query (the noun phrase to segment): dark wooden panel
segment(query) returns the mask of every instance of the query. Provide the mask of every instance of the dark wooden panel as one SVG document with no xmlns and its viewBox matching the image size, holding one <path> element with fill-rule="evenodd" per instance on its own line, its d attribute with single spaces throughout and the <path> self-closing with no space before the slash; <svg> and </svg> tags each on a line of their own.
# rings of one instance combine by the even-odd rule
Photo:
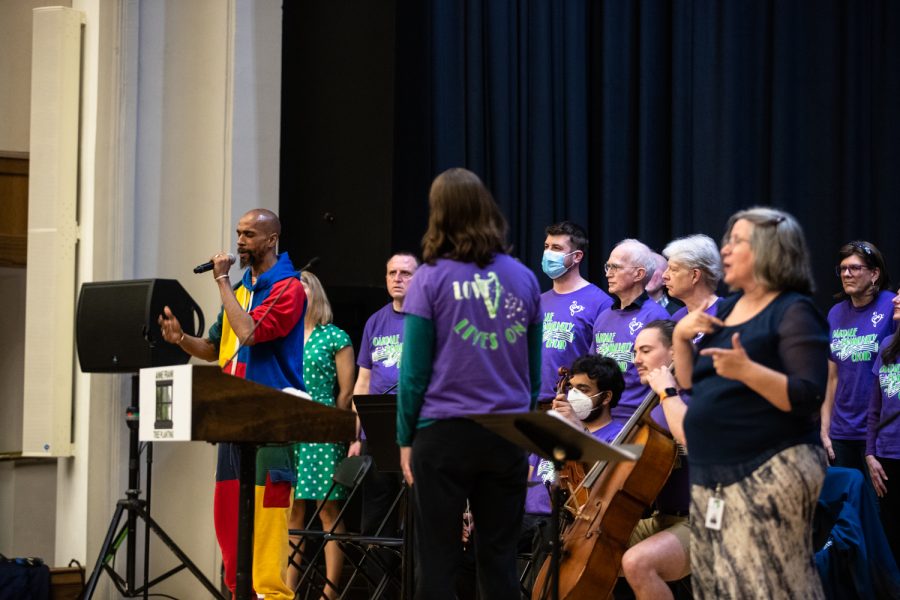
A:
<svg viewBox="0 0 900 600">
<path fill-rule="evenodd" d="M 27 244 L 28 200 L 28 178 L 29 162 L 27 157 L 0 155 L 0 213 L 3 217 L 0 221 L 0 266 L 24 267 L 26 263 Z"/>
<path fill-rule="evenodd" d="M 194 366 L 193 371 L 193 390 L 192 439 L 214 442 L 284 443 L 291 442 L 339 442 L 355 439 L 355 413 L 342 410 L 299 398 L 270 387 L 228 375 L 215 366 Z"/>
</svg>

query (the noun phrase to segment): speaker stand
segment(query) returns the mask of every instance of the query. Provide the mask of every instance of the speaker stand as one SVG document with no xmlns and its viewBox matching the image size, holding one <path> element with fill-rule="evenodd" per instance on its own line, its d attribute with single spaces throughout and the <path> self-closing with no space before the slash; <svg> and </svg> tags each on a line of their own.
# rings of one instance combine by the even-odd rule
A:
<svg viewBox="0 0 900 600">
<path fill-rule="evenodd" d="M 132 374 L 131 404 L 126 410 L 125 423 L 129 429 L 128 487 L 125 497 L 118 500 L 96 563 L 87 584 L 82 599 L 91 600 L 101 575 L 105 571 L 123 598 L 133 598 L 141 596 L 146 600 L 152 587 L 186 568 L 210 593 L 212 597 L 221 600 L 226 600 L 209 580 L 155 521 L 150 517 L 152 443 L 147 443 L 147 500 L 141 500 L 138 428 L 139 421 L 138 394 L 139 379 L 137 374 Z M 180 564 L 148 582 L 149 566 L 149 535 L 151 531 L 166 545 L 179 560 Z M 139 588 L 135 583 L 137 519 L 144 522 L 144 550 L 143 583 Z M 110 565 L 123 541 L 126 543 L 125 578 L 121 577 Z M 123 515 L 127 516 L 125 524 L 119 528 Z"/>
</svg>

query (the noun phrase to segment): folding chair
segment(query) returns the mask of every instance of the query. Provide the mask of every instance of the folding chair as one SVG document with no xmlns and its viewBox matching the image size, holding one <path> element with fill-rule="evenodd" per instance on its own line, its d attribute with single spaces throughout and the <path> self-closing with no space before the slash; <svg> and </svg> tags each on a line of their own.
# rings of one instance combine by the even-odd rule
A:
<svg viewBox="0 0 900 600">
<path fill-rule="evenodd" d="M 382 535 L 393 514 L 405 498 L 408 502 L 408 488 L 404 483 L 394 498 L 387 512 L 380 522 L 374 535 L 364 535 L 356 533 L 330 533 L 325 536 L 325 540 L 338 542 L 342 552 L 347 560 L 353 565 L 354 569 L 340 597 L 342 599 L 346 597 L 358 575 L 363 577 L 373 589 L 370 599 L 380 598 L 393 583 L 399 592 L 402 585 L 395 567 L 403 561 L 404 537 L 388 537 Z M 377 583 L 367 568 L 367 565 L 373 563 L 380 574 Z"/>
<path fill-rule="evenodd" d="M 343 521 L 344 515 L 351 501 L 361 488 L 361 483 L 373 464 L 370 456 L 354 456 L 343 459 L 336 467 L 332 482 L 325 496 L 307 522 L 304 529 L 290 529 L 287 533 L 291 536 L 297 536 L 302 539 L 298 542 L 290 542 L 291 550 L 288 562 L 300 570 L 302 574 L 295 589 L 295 594 L 305 583 L 320 596 L 327 587 L 340 592 L 336 582 L 331 581 L 316 567 L 328 541 L 335 541 L 329 536 L 336 536 L 335 531 Z M 313 522 L 318 518 L 325 501 L 329 501 L 338 485 L 344 486 L 349 492 L 333 525 L 328 531 L 311 528 Z M 305 541 L 322 541 L 310 559 L 304 557 L 300 547 Z"/>
</svg>

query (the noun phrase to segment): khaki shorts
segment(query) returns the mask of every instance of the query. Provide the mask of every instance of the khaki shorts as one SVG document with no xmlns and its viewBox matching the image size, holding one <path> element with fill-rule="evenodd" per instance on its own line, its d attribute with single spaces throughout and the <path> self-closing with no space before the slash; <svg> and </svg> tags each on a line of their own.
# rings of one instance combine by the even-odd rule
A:
<svg viewBox="0 0 900 600">
<path fill-rule="evenodd" d="M 657 533 L 663 531 L 667 531 L 675 535 L 685 552 L 686 556 L 690 556 L 689 552 L 690 546 L 691 531 L 688 516 L 676 516 L 659 513 L 655 513 L 651 517 L 640 520 L 636 526 L 630 538 L 628 546 L 631 547 Z"/>
</svg>

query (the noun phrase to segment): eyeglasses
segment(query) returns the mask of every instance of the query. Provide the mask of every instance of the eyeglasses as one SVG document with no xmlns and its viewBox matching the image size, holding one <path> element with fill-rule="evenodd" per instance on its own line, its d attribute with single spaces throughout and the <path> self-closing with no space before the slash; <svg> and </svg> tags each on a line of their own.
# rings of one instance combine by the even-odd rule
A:
<svg viewBox="0 0 900 600">
<path fill-rule="evenodd" d="M 855 277 L 855 276 L 859 275 L 862 270 L 867 270 L 871 268 L 866 265 L 856 264 L 851 264 L 849 265 L 839 265 L 835 266 L 835 274 L 839 277 L 841 277 L 845 271 L 849 271 L 850 275 Z"/>
<path fill-rule="evenodd" d="M 607 274 L 613 274 L 619 270 L 630 268 L 636 268 L 632 265 L 620 265 L 612 263 L 604 263 L 604 272 Z"/>
<path fill-rule="evenodd" d="M 751 240 L 747 238 L 743 238 L 733 235 L 725 240 L 722 246 L 723 249 L 726 246 L 731 246 L 733 247 L 741 243 L 747 242 L 748 244 Z"/>
<path fill-rule="evenodd" d="M 406 280 L 412 278 L 414 273 L 407 271 L 392 271 L 387 274 L 387 279 L 395 279 Z"/>
</svg>

